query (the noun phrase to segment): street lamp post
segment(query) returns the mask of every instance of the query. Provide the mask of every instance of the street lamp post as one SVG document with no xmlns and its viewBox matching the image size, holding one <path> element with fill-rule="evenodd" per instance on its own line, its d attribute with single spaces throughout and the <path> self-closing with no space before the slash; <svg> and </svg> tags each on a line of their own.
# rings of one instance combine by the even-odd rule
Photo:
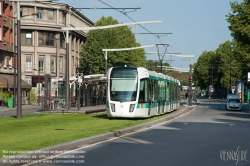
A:
<svg viewBox="0 0 250 166">
<path fill-rule="evenodd" d="M 21 95 L 21 39 L 20 16 L 20 1 L 17 1 L 17 118 L 21 118 L 22 114 Z"/>
<path fill-rule="evenodd" d="M 16 72 L 16 54 L 14 57 L 14 91 L 13 95 L 14 93 L 13 104 L 13 108 L 17 107 L 16 106 L 16 92 L 17 86 L 16 88 L 17 82 L 17 80 L 16 75 L 17 77 Z"/>
</svg>

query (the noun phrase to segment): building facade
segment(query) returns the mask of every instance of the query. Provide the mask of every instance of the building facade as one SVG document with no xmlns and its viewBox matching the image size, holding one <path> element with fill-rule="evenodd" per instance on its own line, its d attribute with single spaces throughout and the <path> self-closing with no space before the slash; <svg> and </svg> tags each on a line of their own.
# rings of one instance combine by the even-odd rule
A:
<svg viewBox="0 0 250 166">
<path fill-rule="evenodd" d="M 14 95 L 15 84 L 14 77 L 14 73 L 16 72 L 15 67 L 16 69 L 15 63 L 16 55 L 14 51 L 14 25 L 13 8 L 12 3 L 8 0 L 0 0 L 0 88 L 4 90 L 5 91 L 12 91 Z M 30 88 L 32 87 L 26 84 L 23 80 L 21 84 L 23 89 L 24 88 Z M 2 105 L 2 101 L 0 101 L 1 102 L 0 106 Z"/>
<path fill-rule="evenodd" d="M 42 96 L 44 95 L 44 74 L 50 74 L 52 79 L 65 78 L 66 68 L 66 32 L 62 31 L 61 28 L 66 26 L 75 27 L 89 27 L 94 25 L 95 23 L 73 7 L 66 4 L 63 4 L 51 2 L 20 2 L 20 12 L 21 20 L 20 18 L 21 30 L 21 61 L 22 65 L 21 67 L 22 79 L 29 83 L 35 91 L 37 95 Z M 87 31 L 70 31 L 69 36 L 69 57 L 70 61 L 69 69 L 70 77 L 76 76 L 76 69 L 79 64 L 81 46 L 86 41 Z M 51 92 L 52 96 L 65 96 L 65 85 L 51 85 Z M 16 15 L 16 8 L 14 3 L 14 15 Z M 42 87 L 40 89 L 38 83 L 42 83 Z"/>
</svg>

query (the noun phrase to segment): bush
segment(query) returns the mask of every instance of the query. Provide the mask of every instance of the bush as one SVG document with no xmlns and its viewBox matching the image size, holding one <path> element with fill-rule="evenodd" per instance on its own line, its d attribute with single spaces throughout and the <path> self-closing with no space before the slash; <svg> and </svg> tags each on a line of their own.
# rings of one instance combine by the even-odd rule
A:
<svg viewBox="0 0 250 166">
<path fill-rule="evenodd" d="M 31 103 L 35 101 L 36 97 L 35 91 L 32 89 L 30 92 L 30 101 Z"/>
<path fill-rule="evenodd" d="M 12 92 L 8 91 L 4 91 L 4 90 L 0 88 L 0 101 L 3 101 L 5 105 L 6 104 L 8 103 L 8 98 L 11 98 L 12 96 Z"/>
</svg>

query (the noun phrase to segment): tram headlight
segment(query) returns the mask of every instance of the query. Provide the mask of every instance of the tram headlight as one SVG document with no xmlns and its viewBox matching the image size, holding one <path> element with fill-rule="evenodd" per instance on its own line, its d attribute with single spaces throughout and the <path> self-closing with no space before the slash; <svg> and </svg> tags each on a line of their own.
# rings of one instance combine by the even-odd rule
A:
<svg viewBox="0 0 250 166">
<path fill-rule="evenodd" d="M 112 112 L 115 112 L 115 104 L 110 104 Z"/>
<path fill-rule="evenodd" d="M 130 104 L 129 112 L 133 112 L 135 107 L 135 104 Z"/>
</svg>

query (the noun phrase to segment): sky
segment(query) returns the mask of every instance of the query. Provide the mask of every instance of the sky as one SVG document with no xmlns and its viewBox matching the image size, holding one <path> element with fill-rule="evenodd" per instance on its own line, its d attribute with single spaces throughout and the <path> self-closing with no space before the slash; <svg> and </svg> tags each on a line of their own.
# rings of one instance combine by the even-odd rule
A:
<svg viewBox="0 0 250 166">
<path fill-rule="evenodd" d="M 92 8 L 90 9 L 81 9 L 81 12 L 94 22 L 98 21 L 103 16 L 107 17 L 111 16 L 120 23 L 125 23 L 149 21 L 162 21 L 161 23 L 147 24 L 141 24 L 142 27 L 138 26 L 130 26 L 133 32 L 144 33 L 173 33 L 171 34 L 158 36 L 151 34 L 137 34 L 135 35 L 137 42 L 144 46 L 159 44 L 171 44 L 171 46 L 167 47 L 167 53 L 181 53 L 181 55 L 195 55 L 191 63 L 196 63 L 200 55 L 205 51 L 215 51 L 218 47 L 221 44 L 228 40 L 232 40 L 228 26 L 229 26 L 225 16 L 231 12 L 230 4 L 230 0 L 60 0 L 59 3 L 67 3 L 76 8 Z M 181 68 L 189 68 L 190 62 L 190 58 L 183 58 L 165 55 L 164 58 L 164 62 L 168 62 L 172 67 Z M 159 60 L 158 54 L 146 54 L 148 60 Z M 109 9 L 96 9 L 99 8 L 141 8 L 136 10 L 130 9 L 121 10 Z M 145 48 L 145 52 L 157 52 L 156 47 Z M 164 53 L 164 47 L 159 45 L 159 52 Z M 237 2 L 241 2 L 244 0 L 237 0 Z"/>
</svg>

